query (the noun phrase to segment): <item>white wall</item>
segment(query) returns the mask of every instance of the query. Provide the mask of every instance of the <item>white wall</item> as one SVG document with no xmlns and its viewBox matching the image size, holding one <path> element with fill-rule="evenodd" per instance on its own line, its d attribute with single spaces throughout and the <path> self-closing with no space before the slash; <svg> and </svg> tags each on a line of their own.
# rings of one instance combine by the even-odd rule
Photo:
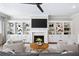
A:
<svg viewBox="0 0 79 59">
<path fill-rule="evenodd" d="M 79 13 L 76 14 L 72 16 L 72 20 L 73 22 L 72 21 L 73 27 L 73 34 L 74 34 L 78 35 L 79 33 Z"/>
<path fill-rule="evenodd" d="M 79 13 L 76 14 L 75 13 L 72 17 L 71 15 L 72 21 L 73 31 L 73 35 L 74 33 L 77 37 L 77 41 L 79 42 Z"/>
</svg>

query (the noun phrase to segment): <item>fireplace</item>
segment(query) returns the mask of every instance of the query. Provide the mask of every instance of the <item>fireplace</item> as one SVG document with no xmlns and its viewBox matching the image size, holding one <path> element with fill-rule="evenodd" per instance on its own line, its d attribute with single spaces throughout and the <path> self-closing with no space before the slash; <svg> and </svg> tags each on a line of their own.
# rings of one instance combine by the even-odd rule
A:
<svg viewBox="0 0 79 59">
<path fill-rule="evenodd" d="M 44 36 L 38 35 L 36 36 L 35 34 L 34 39 L 34 43 L 35 43 L 39 42 L 44 43 Z"/>
<path fill-rule="evenodd" d="M 40 31 L 42 32 L 38 31 L 40 32 L 37 31 L 36 32 L 32 32 L 32 43 L 30 45 L 31 48 L 36 51 L 37 50 L 41 49 L 42 50 L 46 50 L 48 47 L 48 43 L 47 32 L 45 31 L 46 32 L 42 31 L 44 32 Z"/>
<path fill-rule="evenodd" d="M 32 39 L 31 43 L 38 43 L 36 42 L 41 41 L 41 43 L 48 43 L 48 38 L 46 32 L 32 32 L 32 34 L 31 38 L 32 36 L 31 41 Z"/>
</svg>

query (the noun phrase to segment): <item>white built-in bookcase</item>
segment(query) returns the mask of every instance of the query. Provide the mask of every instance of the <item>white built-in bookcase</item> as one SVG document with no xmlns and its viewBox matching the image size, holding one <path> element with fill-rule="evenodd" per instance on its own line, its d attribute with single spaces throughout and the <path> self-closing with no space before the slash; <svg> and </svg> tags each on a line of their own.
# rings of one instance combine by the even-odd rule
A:
<svg viewBox="0 0 79 59">
<path fill-rule="evenodd" d="M 6 32 L 7 36 L 7 41 L 9 39 L 13 39 L 14 37 L 14 40 L 18 40 L 17 39 L 27 41 L 25 42 L 29 42 L 28 38 L 29 40 L 30 36 L 30 32 L 31 24 L 30 19 L 26 19 L 24 20 L 9 20 L 7 23 L 7 28 L 6 26 L 7 30 L 7 34 Z M 27 39 L 27 40 L 26 40 L 26 39 Z"/>
<path fill-rule="evenodd" d="M 49 42 L 51 42 L 56 41 L 56 42 L 60 40 L 67 41 L 68 41 L 68 38 L 70 41 L 72 33 L 72 21 L 57 21 L 53 20 L 55 21 L 48 21 L 48 30 Z M 70 39 L 69 39 L 69 38 L 70 38 Z"/>
<path fill-rule="evenodd" d="M 68 41 L 73 38 L 71 38 L 71 35 L 72 35 L 72 21 L 68 21 L 68 20 L 60 20 L 60 18 L 58 18 L 59 20 L 54 20 L 52 19 L 52 20 L 49 20 L 49 17 L 48 20 L 47 20 L 48 22 L 47 23 L 48 24 L 48 28 L 46 28 L 46 30 L 49 30 L 45 32 L 48 32 L 48 34 L 46 34 L 48 36 L 48 40 L 50 42 L 50 41 L 52 42 L 52 41 L 65 40 Z M 31 39 L 31 33 L 33 31 L 35 32 L 36 30 L 34 30 L 31 28 L 31 18 L 27 19 L 27 20 L 25 19 L 25 20 L 20 20 L 19 19 L 18 20 L 16 19 L 16 20 L 9 20 L 9 21 L 7 21 L 7 27 L 6 28 L 7 28 L 7 34 L 6 35 L 7 35 L 7 39 L 10 39 L 10 37 L 14 38 L 13 37 L 20 37 L 20 39 L 22 39 L 25 40 L 26 42 L 30 42 L 31 40 L 30 40 Z M 61 19 L 63 19 L 62 17 Z M 19 30 L 21 30 L 20 32 Z M 37 30 L 40 31 L 40 30 Z M 21 26 L 19 27 L 19 26 Z M 12 36 L 14 36 L 12 37 Z M 69 38 L 70 38 L 70 39 Z M 69 39 L 69 40 L 68 39 Z"/>
</svg>

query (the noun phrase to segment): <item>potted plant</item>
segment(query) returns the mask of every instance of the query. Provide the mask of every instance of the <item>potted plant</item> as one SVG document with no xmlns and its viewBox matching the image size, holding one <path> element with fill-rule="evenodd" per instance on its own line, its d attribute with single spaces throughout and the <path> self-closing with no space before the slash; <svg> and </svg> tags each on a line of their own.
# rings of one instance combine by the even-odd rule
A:
<svg viewBox="0 0 79 59">
<path fill-rule="evenodd" d="M 42 45 L 42 39 L 41 38 L 37 38 L 37 40 L 36 40 L 38 45 Z"/>
</svg>

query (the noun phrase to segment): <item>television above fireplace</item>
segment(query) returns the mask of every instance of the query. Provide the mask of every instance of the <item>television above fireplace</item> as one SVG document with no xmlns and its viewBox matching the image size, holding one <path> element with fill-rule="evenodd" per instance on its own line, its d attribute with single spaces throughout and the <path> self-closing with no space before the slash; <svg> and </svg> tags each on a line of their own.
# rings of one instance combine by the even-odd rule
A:
<svg viewBox="0 0 79 59">
<path fill-rule="evenodd" d="M 47 28 L 47 19 L 32 19 L 31 24 L 32 28 Z"/>
</svg>

